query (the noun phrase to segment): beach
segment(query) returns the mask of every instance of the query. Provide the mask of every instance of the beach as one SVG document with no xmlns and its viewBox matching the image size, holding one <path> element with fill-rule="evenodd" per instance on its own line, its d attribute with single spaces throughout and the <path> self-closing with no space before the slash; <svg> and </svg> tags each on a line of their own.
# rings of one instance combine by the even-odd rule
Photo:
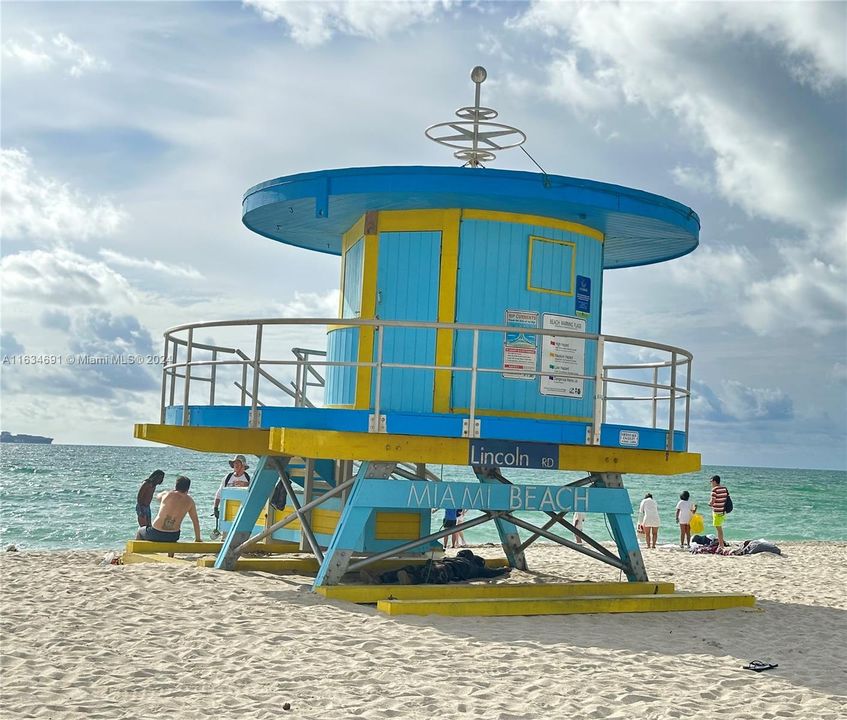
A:
<svg viewBox="0 0 847 720">
<path fill-rule="evenodd" d="M 316 719 L 465 717 L 504 720 L 531 718 L 843 718 L 847 712 L 847 543 L 780 543 L 784 557 L 768 554 L 740 557 L 700 556 L 660 549 L 643 552 L 650 579 L 675 582 L 678 590 L 754 593 L 757 608 L 702 612 L 497 618 L 387 617 L 371 607 L 325 600 L 309 591 L 310 577 L 231 573 L 170 564 L 100 565 L 103 553 L 75 551 L 7 552 L 0 554 L 3 718 L 312 718 Z M 545 582 L 555 580 L 618 580 L 618 571 L 557 546 L 535 544 L 527 552 L 532 573 L 513 572 L 507 582 Z M 780 667 L 760 674 L 741 669 L 750 659 L 778 663 Z M 475 549 L 488 557 L 499 556 L 501 548 L 489 546 Z"/>
</svg>

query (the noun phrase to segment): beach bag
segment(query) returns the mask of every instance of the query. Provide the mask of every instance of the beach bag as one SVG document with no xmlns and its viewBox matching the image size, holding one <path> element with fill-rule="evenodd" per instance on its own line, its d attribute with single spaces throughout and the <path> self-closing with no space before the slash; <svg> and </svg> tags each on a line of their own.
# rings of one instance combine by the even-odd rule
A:
<svg viewBox="0 0 847 720">
<path fill-rule="evenodd" d="M 724 508 L 724 513 L 727 514 L 731 513 L 733 510 L 733 503 L 730 495 L 728 493 L 727 495 Z"/>
<path fill-rule="evenodd" d="M 692 534 L 699 534 L 703 532 L 704 528 L 704 520 L 702 515 L 698 513 L 694 513 L 690 520 L 690 530 Z"/>
<path fill-rule="evenodd" d="M 281 511 L 285 510 L 287 499 L 287 495 L 285 487 L 281 480 L 278 480 L 274 488 L 270 501 L 271 506 Z"/>
</svg>

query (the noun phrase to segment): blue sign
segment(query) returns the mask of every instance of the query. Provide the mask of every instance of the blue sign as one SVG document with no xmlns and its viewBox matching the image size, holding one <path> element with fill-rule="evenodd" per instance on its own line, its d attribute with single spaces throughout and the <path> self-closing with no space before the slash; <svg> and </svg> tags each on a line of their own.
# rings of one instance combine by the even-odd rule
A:
<svg viewBox="0 0 847 720">
<path fill-rule="evenodd" d="M 494 440 L 472 439 L 469 446 L 469 465 L 475 465 L 535 469 L 558 469 L 558 446 L 554 444 L 533 443 L 501 440 Z"/>
<path fill-rule="evenodd" d="M 576 280 L 575 312 L 579 312 L 590 313 L 591 285 L 591 279 L 585 276 L 577 275 Z"/>
</svg>

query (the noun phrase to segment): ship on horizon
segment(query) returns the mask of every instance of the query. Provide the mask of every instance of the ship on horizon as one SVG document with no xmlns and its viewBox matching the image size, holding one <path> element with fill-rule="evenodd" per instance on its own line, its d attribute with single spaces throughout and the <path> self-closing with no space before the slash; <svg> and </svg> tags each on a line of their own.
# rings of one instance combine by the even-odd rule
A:
<svg viewBox="0 0 847 720">
<path fill-rule="evenodd" d="M 36 435 L 21 434 L 15 435 L 7 431 L 2 431 L 0 434 L 0 442 L 5 443 L 17 443 L 40 444 L 52 444 L 54 438 Z"/>
</svg>

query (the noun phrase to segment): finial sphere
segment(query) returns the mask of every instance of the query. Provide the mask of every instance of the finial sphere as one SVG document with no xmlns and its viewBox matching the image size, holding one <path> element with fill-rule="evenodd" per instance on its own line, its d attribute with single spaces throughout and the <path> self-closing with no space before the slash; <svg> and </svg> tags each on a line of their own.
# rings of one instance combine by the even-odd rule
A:
<svg viewBox="0 0 847 720">
<path fill-rule="evenodd" d="M 473 68 L 471 74 L 471 78 L 474 83 L 481 83 L 485 81 L 487 77 L 487 72 L 485 68 L 481 66 L 477 66 Z"/>
</svg>

